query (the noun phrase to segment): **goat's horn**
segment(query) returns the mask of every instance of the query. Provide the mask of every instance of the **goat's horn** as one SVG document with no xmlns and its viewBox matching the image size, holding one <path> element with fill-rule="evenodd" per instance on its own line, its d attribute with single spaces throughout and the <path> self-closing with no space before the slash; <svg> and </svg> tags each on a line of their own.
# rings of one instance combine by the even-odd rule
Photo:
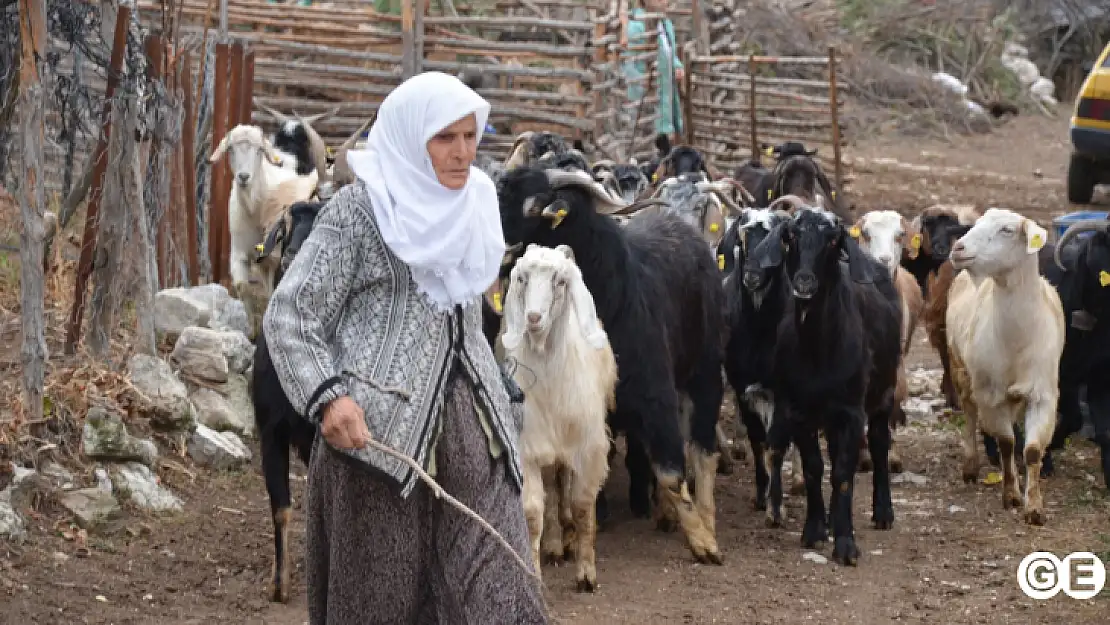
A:
<svg viewBox="0 0 1110 625">
<path fill-rule="evenodd" d="M 303 116 L 297 115 L 298 118 L 301 118 L 304 123 L 309 124 L 315 123 L 325 118 L 330 117 L 338 113 L 342 109 L 342 105 L 338 105 L 332 110 L 310 116 Z"/>
<path fill-rule="evenodd" d="M 261 103 L 257 103 L 257 106 L 261 108 L 277 119 L 279 123 L 284 123 L 292 120 L 290 117 L 266 105 Z"/>
<path fill-rule="evenodd" d="M 347 154 L 354 146 L 361 134 L 372 126 L 376 119 L 376 114 L 373 115 L 349 137 L 336 151 L 332 177 L 337 184 L 341 185 L 348 184 L 354 180 L 354 175 L 350 168 L 347 158 Z"/>
<path fill-rule="evenodd" d="M 767 208 L 775 211 L 780 205 L 784 204 L 788 205 L 795 211 L 801 208 L 805 208 L 810 206 L 810 203 L 798 196 L 793 194 L 789 194 L 780 197 L 773 202 Z"/>
<path fill-rule="evenodd" d="M 604 159 L 596 162 L 592 165 L 591 169 L 596 169 L 600 167 L 607 169 L 611 169 L 615 167 L 615 163 L 610 159 Z"/>
<path fill-rule="evenodd" d="M 571 171 L 552 169 L 546 170 L 549 182 L 553 189 L 557 189 L 570 186 L 576 186 L 590 192 L 596 200 L 601 204 L 597 206 L 597 212 L 601 214 L 619 214 L 629 207 L 622 199 L 613 194 L 587 172 L 579 170 Z"/>
<path fill-rule="evenodd" d="M 314 128 L 309 120 L 295 112 L 294 115 L 297 121 L 301 123 L 307 136 L 311 155 L 313 159 L 320 181 L 323 182 L 327 180 L 327 149 L 326 144 Z"/>
<path fill-rule="evenodd" d="M 1096 231 L 1107 232 L 1110 227 L 1110 223 L 1104 219 L 1094 219 L 1076 222 L 1069 226 L 1056 243 L 1053 255 L 1054 261 L 1061 270 L 1068 271 L 1063 264 L 1060 255 L 1063 248 L 1069 243 L 1071 239 L 1080 234 L 1086 232 Z"/>
<path fill-rule="evenodd" d="M 718 182 L 723 182 L 729 184 L 737 191 L 738 191 L 746 202 L 751 205 L 755 205 L 755 198 L 746 188 L 742 183 L 730 177 L 725 177 Z"/>
</svg>

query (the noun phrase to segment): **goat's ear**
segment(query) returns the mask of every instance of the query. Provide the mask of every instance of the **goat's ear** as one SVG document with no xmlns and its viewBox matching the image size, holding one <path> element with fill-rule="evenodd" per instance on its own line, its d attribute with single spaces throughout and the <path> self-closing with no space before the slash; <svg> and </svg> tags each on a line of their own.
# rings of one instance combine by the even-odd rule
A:
<svg viewBox="0 0 1110 625">
<path fill-rule="evenodd" d="M 1047 240 L 1047 231 L 1031 219 L 1025 219 L 1023 223 L 1023 227 L 1026 237 L 1027 244 L 1026 249 L 1026 254 L 1036 254 L 1045 244 Z"/>
<path fill-rule="evenodd" d="M 852 238 L 858 240 L 862 235 L 862 218 L 847 229 L 847 234 Z"/>
<path fill-rule="evenodd" d="M 501 339 L 504 349 L 511 352 L 519 348 L 523 340 L 524 326 L 521 300 L 522 296 L 517 281 L 513 280 L 511 275 L 509 288 L 505 291 L 502 314 L 504 329 Z"/>
<path fill-rule="evenodd" d="M 256 262 L 260 262 L 271 254 L 276 245 L 284 239 L 287 233 L 287 228 L 286 219 L 283 217 L 272 226 L 258 252 Z"/>
<path fill-rule="evenodd" d="M 226 133 L 219 143 L 216 149 L 209 158 L 209 162 L 213 164 L 219 161 L 227 151 L 228 147 L 228 136 Z"/>
<path fill-rule="evenodd" d="M 848 236 L 842 236 L 842 248 L 846 252 L 850 278 L 856 283 L 869 284 L 874 282 L 876 275 L 869 255 L 864 252 L 855 239 Z"/>
<path fill-rule="evenodd" d="M 909 222 L 903 216 L 902 221 L 902 227 L 905 233 L 908 237 L 905 241 L 905 255 L 908 259 L 913 260 L 917 258 L 922 247 L 923 237 L 919 229 Z"/>
<path fill-rule="evenodd" d="M 563 254 L 565 257 L 573 262 L 575 259 L 573 251 L 570 246 L 563 244 L 559 244 L 555 249 Z"/>
<path fill-rule="evenodd" d="M 786 246 L 785 235 L 787 223 L 780 223 L 772 228 L 764 239 L 750 254 L 750 258 L 754 259 L 760 269 L 769 269 L 779 267 L 783 264 Z"/>
<path fill-rule="evenodd" d="M 599 350 L 605 348 L 608 343 L 608 338 L 597 317 L 595 304 L 592 296 L 579 275 L 568 282 L 570 299 L 575 312 L 582 333 L 589 346 Z"/>
</svg>

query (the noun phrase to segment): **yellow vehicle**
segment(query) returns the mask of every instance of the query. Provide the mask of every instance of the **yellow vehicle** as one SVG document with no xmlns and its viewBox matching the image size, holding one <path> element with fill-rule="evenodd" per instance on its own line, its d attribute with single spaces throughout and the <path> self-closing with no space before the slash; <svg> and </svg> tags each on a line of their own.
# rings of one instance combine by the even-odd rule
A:
<svg viewBox="0 0 1110 625">
<path fill-rule="evenodd" d="M 1070 133 L 1073 149 L 1068 168 L 1067 189 L 1069 201 L 1076 204 L 1090 204 L 1096 184 L 1110 184 L 1110 44 L 1107 44 L 1090 71 L 1079 92 L 1070 126 Z"/>
</svg>

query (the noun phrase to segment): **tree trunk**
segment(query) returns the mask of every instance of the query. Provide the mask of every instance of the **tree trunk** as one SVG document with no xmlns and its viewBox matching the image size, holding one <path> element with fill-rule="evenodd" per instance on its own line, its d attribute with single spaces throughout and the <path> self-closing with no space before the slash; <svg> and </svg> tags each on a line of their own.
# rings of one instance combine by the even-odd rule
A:
<svg viewBox="0 0 1110 625">
<path fill-rule="evenodd" d="M 112 104 L 112 124 L 108 150 L 108 168 L 104 183 L 99 226 L 92 276 L 94 288 L 90 304 L 89 331 L 85 342 L 93 356 L 102 357 L 107 356 L 123 296 L 126 290 L 125 277 L 129 272 L 123 271 L 123 249 L 135 247 L 129 235 L 129 226 L 134 223 L 133 211 L 142 210 L 141 197 L 137 199 L 139 180 L 138 144 L 135 139 L 138 123 L 139 103 L 133 94 L 118 94 Z"/>
<path fill-rule="evenodd" d="M 20 91 L 16 108 L 21 112 L 21 157 L 24 164 L 24 175 L 18 178 L 16 196 L 20 206 L 23 224 L 20 239 L 22 341 L 21 354 L 25 416 L 30 420 L 42 420 L 45 367 L 48 355 L 45 338 L 44 287 L 45 278 L 43 268 L 45 229 L 44 219 L 45 197 L 42 169 L 45 165 L 44 140 L 45 100 L 41 80 L 41 71 L 45 57 L 45 41 L 47 34 L 45 23 L 45 0 L 20 0 L 21 65 L 20 70 Z"/>
</svg>

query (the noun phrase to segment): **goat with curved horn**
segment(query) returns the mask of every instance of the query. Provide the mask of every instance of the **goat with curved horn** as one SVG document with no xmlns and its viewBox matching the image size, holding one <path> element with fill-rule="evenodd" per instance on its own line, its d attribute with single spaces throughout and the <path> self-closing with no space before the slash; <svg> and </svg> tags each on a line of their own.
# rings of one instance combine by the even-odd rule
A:
<svg viewBox="0 0 1110 625">
<path fill-rule="evenodd" d="M 699 193 L 713 193 L 729 210 L 732 216 L 738 216 L 742 214 L 743 210 L 733 199 L 729 194 L 729 190 L 737 186 L 725 180 L 711 182 L 709 181 L 700 181 L 694 184 Z"/>
<path fill-rule="evenodd" d="M 262 103 L 256 103 L 257 106 L 265 111 L 275 118 L 279 124 L 283 124 L 289 121 L 293 121 L 294 119 Z"/>
<path fill-rule="evenodd" d="M 313 127 L 310 120 L 294 112 L 294 117 L 302 126 L 308 139 L 311 155 L 317 171 L 319 180 L 323 181 L 327 180 L 327 148 L 325 142 Z"/>
<path fill-rule="evenodd" d="M 309 124 L 317 123 L 323 119 L 336 115 L 344 106 L 340 105 L 328 111 L 309 116 L 302 116 L 294 110 L 294 115 L 303 121 L 304 123 Z"/>
<path fill-rule="evenodd" d="M 347 154 L 355 145 L 359 137 L 373 125 L 376 119 L 376 114 L 373 115 L 349 137 L 340 146 L 336 151 L 332 177 L 336 185 L 340 186 L 352 183 L 355 177 L 350 168 L 347 158 Z"/>
<path fill-rule="evenodd" d="M 778 198 L 770 204 L 767 208 L 772 211 L 781 210 L 783 205 L 789 206 L 788 213 L 792 214 L 800 208 L 807 208 L 811 206 L 805 199 L 793 194 L 788 194 Z"/>
<path fill-rule="evenodd" d="M 612 215 L 619 215 L 628 214 L 651 205 L 668 205 L 664 200 L 650 199 L 630 204 L 626 204 L 623 199 L 613 194 L 588 173 L 580 170 L 571 171 L 550 169 L 545 172 L 551 186 L 555 190 L 568 187 L 578 187 L 589 192 L 598 202 L 596 209 L 599 214 Z"/>
<path fill-rule="evenodd" d="M 1103 219 L 1091 219 L 1076 222 L 1069 226 L 1061 236 L 1055 246 L 1053 253 L 1054 262 L 1061 270 L 1068 271 L 1061 261 L 1061 250 L 1069 243 L 1071 239 L 1085 232 L 1110 232 L 1110 221 Z"/>
</svg>

